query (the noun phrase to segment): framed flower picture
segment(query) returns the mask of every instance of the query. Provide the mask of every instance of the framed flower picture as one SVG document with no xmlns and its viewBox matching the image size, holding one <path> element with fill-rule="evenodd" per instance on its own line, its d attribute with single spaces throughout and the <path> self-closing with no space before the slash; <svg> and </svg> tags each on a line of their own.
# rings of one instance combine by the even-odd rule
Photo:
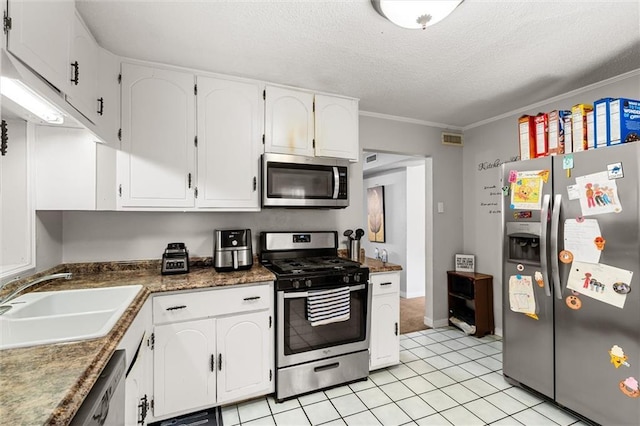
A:
<svg viewBox="0 0 640 426">
<path fill-rule="evenodd" d="M 367 207 L 368 205 L 367 215 L 368 237 L 370 242 L 385 242 L 385 220 L 384 197 L 384 185 L 367 189 Z"/>
</svg>

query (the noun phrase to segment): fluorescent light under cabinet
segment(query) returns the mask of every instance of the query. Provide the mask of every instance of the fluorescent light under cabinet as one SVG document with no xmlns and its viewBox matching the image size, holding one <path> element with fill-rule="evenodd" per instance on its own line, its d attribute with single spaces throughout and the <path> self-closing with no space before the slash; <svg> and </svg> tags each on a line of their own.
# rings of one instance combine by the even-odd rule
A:
<svg viewBox="0 0 640 426">
<path fill-rule="evenodd" d="M 29 111 L 47 123 L 56 124 L 64 124 L 64 114 L 39 95 L 19 81 L 6 77 L 0 77 L 0 90 L 1 94 Z"/>
</svg>

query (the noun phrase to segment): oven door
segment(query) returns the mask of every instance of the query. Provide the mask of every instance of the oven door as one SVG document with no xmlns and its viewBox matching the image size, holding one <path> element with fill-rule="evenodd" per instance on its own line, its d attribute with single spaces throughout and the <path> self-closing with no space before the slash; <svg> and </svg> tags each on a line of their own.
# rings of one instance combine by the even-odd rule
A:
<svg viewBox="0 0 640 426">
<path fill-rule="evenodd" d="M 368 284 L 350 285 L 350 316 L 348 320 L 321 325 L 312 326 L 307 317 L 307 301 L 308 293 L 304 291 L 277 291 L 277 319 L 276 323 L 277 341 L 277 367 L 284 367 L 321 359 L 368 349 L 370 328 L 371 292 Z"/>
</svg>

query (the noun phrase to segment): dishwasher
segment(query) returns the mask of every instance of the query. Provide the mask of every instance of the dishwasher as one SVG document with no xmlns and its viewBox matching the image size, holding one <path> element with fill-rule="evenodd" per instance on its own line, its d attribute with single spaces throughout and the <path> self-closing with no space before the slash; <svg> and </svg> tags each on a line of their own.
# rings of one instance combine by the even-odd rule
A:
<svg viewBox="0 0 640 426">
<path fill-rule="evenodd" d="M 116 350 L 112 356 L 71 422 L 71 426 L 92 426 L 94 425 L 123 426 L 125 417 L 125 350 Z"/>
</svg>

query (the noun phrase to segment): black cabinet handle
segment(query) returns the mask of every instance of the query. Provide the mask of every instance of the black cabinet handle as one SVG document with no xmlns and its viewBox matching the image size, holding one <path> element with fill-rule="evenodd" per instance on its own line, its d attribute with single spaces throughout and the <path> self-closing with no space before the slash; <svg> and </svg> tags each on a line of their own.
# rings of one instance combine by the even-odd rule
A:
<svg viewBox="0 0 640 426">
<path fill-rule="evenodd" d="M 261 298 L 260 296 L 254 296 L 250 297 L 247 297 L 242 300 L 246 301 L 250 301 L 257 300 Z"/>
<path fill-rule="evenodd" d="M 97 99 L 99 107 L 98 105 L 98 107 L 97 114 L 101 116 L 103 115 L 104 109 L 104 101 L 103 97 L 101 97 Z"/>
<path fill-rule="evenodd" d="M 392 284 L 392 282 L 383 282 L 385 283 L 380 283 L 380 286 L 387 286 Z"/>
<path fill-rule="evenodd" d="M 186 305 L 178 305 L 180 306 L 175 306 L 167 308 L 166 309 L 167 311 L 171 311 L 183 309 L 187 307 Z"/>
<path fill-rule="evenodd" d="M 218 371 L 221 371 L 222 369 L 222 354 L 220 353 L 218 357 Z"/>
<path fill-rule="evenodd" d="M 79 83 L 79 65 L 78 61 L 74 61 L 71 65 L 73 69 L 72 73 L 72 77 L 70 81 L 76 85 L 80 84 Z"/>
<path fill-rule="evenodd" d="M 395 324 L 395 335 L 397 336 L 399 332 L 399 327 L 397 321 Z"/>
<path fill-rule="evenodd" d="M 210 371 L 213 372 L 215 371 L 215 358 L 214 354 L 211 354 L 210 357 Z"/>
</svg>

